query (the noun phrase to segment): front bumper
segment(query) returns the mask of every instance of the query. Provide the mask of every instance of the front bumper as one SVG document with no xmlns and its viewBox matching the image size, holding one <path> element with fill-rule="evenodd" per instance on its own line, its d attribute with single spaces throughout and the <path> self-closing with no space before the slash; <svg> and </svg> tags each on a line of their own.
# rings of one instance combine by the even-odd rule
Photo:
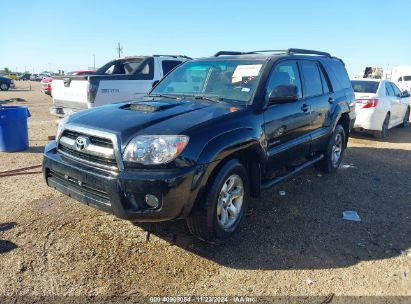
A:
<svg viewBox="0 0 411 304">
<path fill-rule="evenodd" d="M 118 172 L 110 172 L 72 161 L 57 153 L 55 142 L 51 142 L 45 149 L 43 161 L 43 174 L 48 185 L 69 196 L 92 207 L 111 213 L 120 218 L 135 221 L 164 221 L 183 217 L 192 209 L 196 196 L 194 181 L 198 181 L 202 173 L 202 167 L 198 166 L 169 170 L 148 170 L 128 169 Z M 158 197 L 160 201 L 160 207 L 152 210 L 145 202 L 145 194 L 152 194 Z"/>
</svg>

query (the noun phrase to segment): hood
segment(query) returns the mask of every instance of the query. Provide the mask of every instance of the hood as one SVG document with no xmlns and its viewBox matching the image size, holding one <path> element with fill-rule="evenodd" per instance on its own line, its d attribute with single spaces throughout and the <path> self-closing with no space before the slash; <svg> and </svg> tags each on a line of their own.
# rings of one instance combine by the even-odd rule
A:
<svg viewBox="0 0 411 304">
<path fill-rule="evenodd" d="M 131 139 L 137 135 L 189 135 L 190 130 L 198 125 L 221 117 L 232 112 L 233 105 L 225 103 L 216 103 L 199 100 L 180 100 L 161 99 L 157 100 L 125 102 L 112 104 L 87 110 L 71 115 L 68 124 L 72 123 L 93 129 L 94 128 L 110 132 L 119 134 L 123 145 L 127 144 Z"/>
</svg>

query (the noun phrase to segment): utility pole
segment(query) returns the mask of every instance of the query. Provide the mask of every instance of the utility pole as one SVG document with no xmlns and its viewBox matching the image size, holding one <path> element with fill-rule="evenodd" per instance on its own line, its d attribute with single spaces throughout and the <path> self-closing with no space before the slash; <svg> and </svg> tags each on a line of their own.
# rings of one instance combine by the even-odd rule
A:
<svg viewBox="0 0 411 304">
<path fill-rule="evenodd" d="M 121 47 L 119 41 L 118 43 L 118 47 L 116 48 L 118 52 L 118 56 L 120 59 L 121 56 L 122 51 L 123 53 L 123 47 Z"/>
<path fill-rule="evenodd" d="M 95 58 L 95 54 L 93 54 L 93 70 L 96 70 Z"/>
</svg>

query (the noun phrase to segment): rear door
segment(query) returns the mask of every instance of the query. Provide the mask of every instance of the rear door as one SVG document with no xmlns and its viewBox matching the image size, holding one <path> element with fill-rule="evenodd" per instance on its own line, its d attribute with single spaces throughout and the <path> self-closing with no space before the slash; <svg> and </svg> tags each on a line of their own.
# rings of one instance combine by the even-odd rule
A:
<svg viewBox="0 0 411 304">
<path fill-rule="evenodd" d="M 397 97 L 391 82 L 388 81 L 385 83 L 387 95 L 389 103 L 390 110 L 390 122 L 389 127 L 392 127 L 398 123 L 399 118 L 401 110 L 400 103 L 400 98 Z"/>
<path fill-rule="evenodd" d="M 265 95 L 265 101 L 267 106 L 264 113 L 264 129 L 268 146 L 267 154 L 268 160 L 268 170 L 274 170 L 308 154 L 311 140 L 309 133 L 310 123 L 310 111 L 302 97 L 302 84 L 297 62 L 293 60 L 288 60 L 281 62 L 274 66 L 271 72 L 266 86 Z M 291 102 L 279 104 L 268 104 L 268 98 L 270 93 L 276 86 L 286 84 L 293 84 L 297 86 L 299 93 L 299 100 Z"/>
<path fill-rule="evenodd" d="M 400 90 L 394 83 L 390 82 L 391 85 L 394 91 L 395 96 L 395 98 L 396 96 L 394 105 L 397 117 L 396 124 L 398 123 L 398 124 L 402 122 L 406 112 L 408 105 L 407 100 L 403 98 L 402 99 L 402 94 Z"/>
<path fill-rule="evenodd" d="M 332 94 L 329 87 L 328 80 L 319 62 L 312 60 L 303 60 L 299 62 L 301 68 L 303 83 L 303 95 L 304 101 L 310 108 L 310 124 L 309 129 L 311 134 L 312 144 L 311 151 L 316 152 L 321 147 L 326 138 L 324 137 L 327 133 L 328 127 L 330 124 L 329 114 L 330 110 L 330 105 L 333 101 Z"/>
</svg>

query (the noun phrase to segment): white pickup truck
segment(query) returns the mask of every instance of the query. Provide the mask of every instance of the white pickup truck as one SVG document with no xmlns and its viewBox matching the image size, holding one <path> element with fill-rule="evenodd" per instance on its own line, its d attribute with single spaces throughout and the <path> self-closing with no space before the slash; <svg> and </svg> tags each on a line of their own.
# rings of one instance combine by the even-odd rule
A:
<svg viewBox="0 0 411 304">
<path fill-rule="evenodd" d="M 84 109 L 96 107 L 115 102 L 130 100 L 144 96 L 152 87 L 154 82 L 160 79 L 181 63 L 190 59 L 189 57 L 180 55 L 155 55 L 151 56 L 135 56 L 116 59 L 109 62 L 100 68 L 92 75 L 74 76 L 55 76 L 52 83 L 53 101 L 53 107 L 49 110 L 52 114 L 63 117 Z"/>
</svg>

